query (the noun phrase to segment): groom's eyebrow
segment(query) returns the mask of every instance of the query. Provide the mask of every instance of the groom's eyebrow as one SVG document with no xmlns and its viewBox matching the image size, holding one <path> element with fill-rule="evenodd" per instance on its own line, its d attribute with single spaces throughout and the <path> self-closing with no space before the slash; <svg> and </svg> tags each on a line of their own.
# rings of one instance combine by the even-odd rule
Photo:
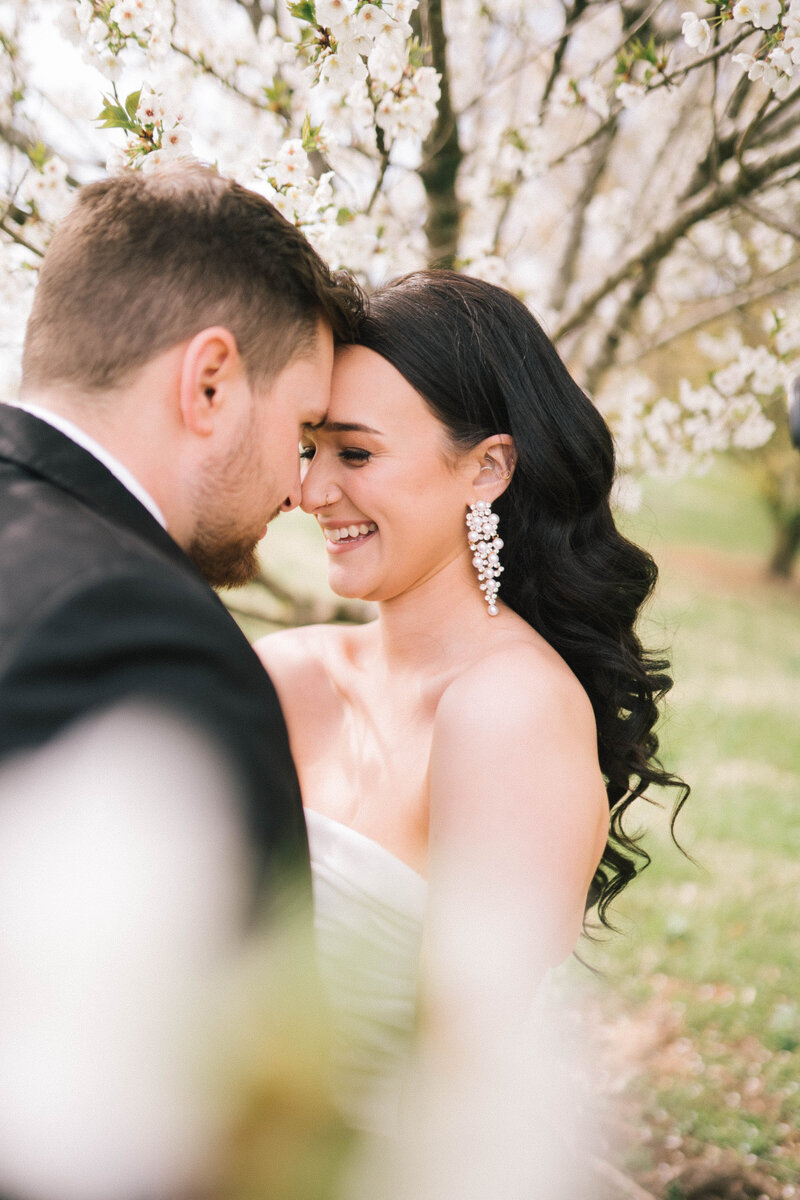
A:
<svg viewBox="0 0 800 1200">
<path fill-rule="evenodd" d="M 360 423 L 334 422 L 324 422 L 324 429 L 329 432 L 338 433 L 358 432 L 371 434 L 375 434 L 381 436 L 381 432 L 376 429 Z"/>
</svg>

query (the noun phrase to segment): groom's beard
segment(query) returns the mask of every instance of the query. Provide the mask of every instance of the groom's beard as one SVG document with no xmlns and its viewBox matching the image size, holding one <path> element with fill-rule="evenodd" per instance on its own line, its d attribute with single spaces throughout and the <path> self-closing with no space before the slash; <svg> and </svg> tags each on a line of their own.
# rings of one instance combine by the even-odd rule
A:
<svg viewBox="0 0 800 1200">
<path fill-rule="evenodd" d="M 189 556 L 211 585 L 215 587 L 237 587 L 245 585 L 257 577 L 259 570 L 256 548 L 259 542 L 251 536 L 235 540 L 234 531 L 229 528 L 207 527 L 197 531 L 187 550 Z"/>
<path fill-rule="evenodd" d="M 267 521 L 278 514 L 254 514 L 254 495 L 267 490 L 269 481 L 262 480 L 263 467 L 254 461 L 254 436 L 251 424 L 246 428 L 231 454 L 223 462 L 210 465 L 195 491 L 194 506 L 197 526 L 185 551 L 213 587 L 241 587 L 257 577 L 259 570 L 257 547 Z"/>
</svg>

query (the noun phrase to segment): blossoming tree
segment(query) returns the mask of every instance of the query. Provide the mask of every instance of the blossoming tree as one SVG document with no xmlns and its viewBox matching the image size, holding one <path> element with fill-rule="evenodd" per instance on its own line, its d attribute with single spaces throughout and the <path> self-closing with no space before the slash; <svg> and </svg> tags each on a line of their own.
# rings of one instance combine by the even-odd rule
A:
<svg viewBox="0 0 800 1200">
<path fill-rule="evenodd" d="M 18 344 L 37 261 L 76 184 L 106 171 L 153 168 L 172 157 L 198 156 L 265 194 L 306 233 L 333 266 L 346 266 L 370 283 L 430 262 L 451 265 L 505 284 L 523 297 L 551 333 L 576 374 L 610 416 L 627 476 L 701 469 L 721 450 L 758 448 L 771 437 L 787 381 L 800 367 L 800 220 L 800 0 L 536 0 L 192 0 L 0 0 L 0 239 L 8 317 L 1 342 L 12 353 Z"/>
</svg>

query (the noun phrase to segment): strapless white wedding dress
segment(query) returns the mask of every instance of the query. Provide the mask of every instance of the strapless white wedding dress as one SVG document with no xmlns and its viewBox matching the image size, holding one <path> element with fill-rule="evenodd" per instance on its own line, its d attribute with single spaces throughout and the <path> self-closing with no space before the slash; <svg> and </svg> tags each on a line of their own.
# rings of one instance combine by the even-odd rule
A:
<svg viewBox="0 0 800 1200">
<path fill-rule="evenodd" d="M 355 1128 L 391 1135 L 396 1128 L 416 1016 L 422 931 L 427 893 L 427 882 L 409 866 L 373 840 L 332 819 L 307 808 L 306 813 L 311 859 L 317 941 L 320 968 L 331 1011 L 336 1094 L 344 1115 Z"/>
</svg>

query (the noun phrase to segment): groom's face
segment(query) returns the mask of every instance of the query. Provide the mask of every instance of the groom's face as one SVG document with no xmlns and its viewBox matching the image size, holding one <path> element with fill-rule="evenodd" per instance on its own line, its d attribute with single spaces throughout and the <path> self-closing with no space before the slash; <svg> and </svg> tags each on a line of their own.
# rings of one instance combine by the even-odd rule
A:
<svg viewBox="0 0 800 1200">
<path fill-rule="evenodd" d="M 213 586 L 241 586 L 258 575 L 257 545 L 266 533 L 268 522 L 280 513 L 298 506 L 300 498 L 300 470 L 299 443 L 306 429 L 323 421 L 328 407 L 333 359 L 333 340 L 330 328 L 321 321 L 312 351 L 289 362 L 264 388 L 248 389 L 242 407 L 242 419 L 232 439 L 205 468 L 196 496 L 195 511 L 197 515 L 194 537 L 187 552 Z"/>
</svg>

